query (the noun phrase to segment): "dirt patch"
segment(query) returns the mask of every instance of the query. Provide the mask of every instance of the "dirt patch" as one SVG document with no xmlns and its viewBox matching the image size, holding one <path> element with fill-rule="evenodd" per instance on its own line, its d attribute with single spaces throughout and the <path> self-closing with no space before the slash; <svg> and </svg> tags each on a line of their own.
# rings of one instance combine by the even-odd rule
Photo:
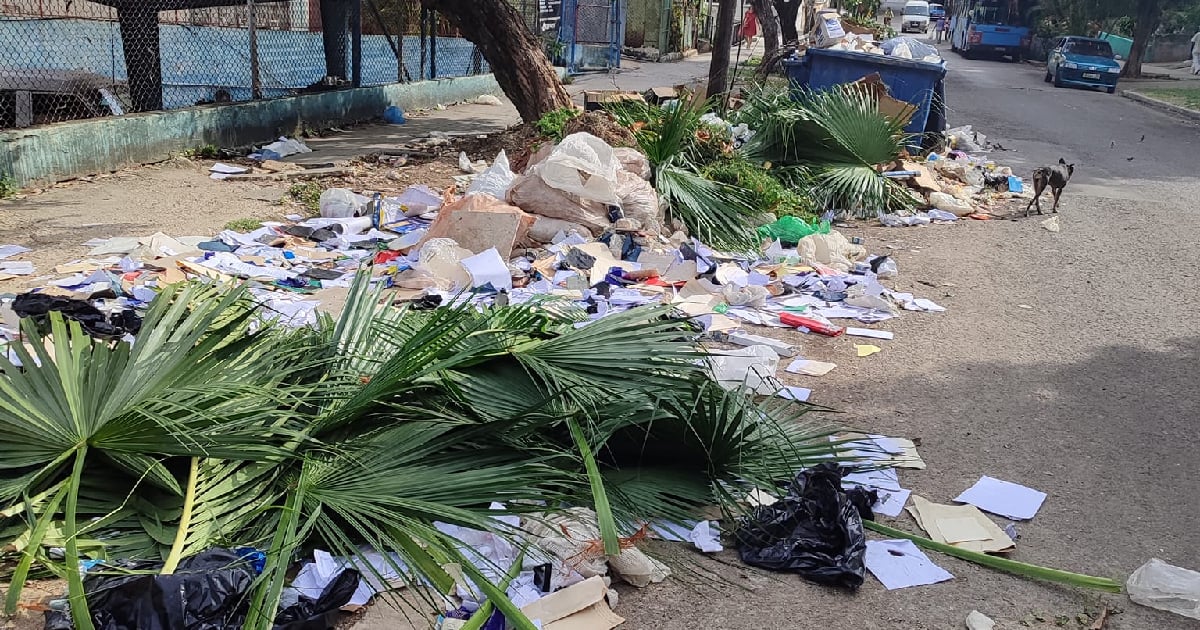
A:
<svg viewBox="0 0 1200 630">
<path fill-rule="evenodd" d="M 564 129 L 564 135 L 583 132 L 589 133 L 597 137 L 614 147 L 638 147 L 638 142 L 632 131 L 620 125 L 610 113 L 599 111 L 592 111 L 580 115 L 567 122 Z"/>
<path fill-rule="evenodd" d="M 539 148 L 550 140 L 531 125 L 521 124 L 496 133 L 471 137 L 455 138 L 454 143 L 456 150 L 465 152 L 472 160 L 483 159 L 491 162 L 502 149 L 507 154 L 512 170 L 517 173 L 524 172 L 530 157 Z"/>
</svg>

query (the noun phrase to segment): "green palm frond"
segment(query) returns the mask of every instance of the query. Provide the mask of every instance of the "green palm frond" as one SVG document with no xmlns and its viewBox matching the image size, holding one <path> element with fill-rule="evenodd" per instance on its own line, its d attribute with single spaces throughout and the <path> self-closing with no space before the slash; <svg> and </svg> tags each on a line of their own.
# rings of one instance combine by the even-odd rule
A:
<svg viewBox="0 0 1200 630">
<path fill-rule="evenodd" d="M 691 170 L 673 165 L 667 165 L 657 169 L 656 186 L 661 198 L 666 204 L 668 216 L 679 219 L 688 229 L 690 234 L 707 244 L 720 250 L 735 252 L 755 251 L 761 245 L 756 233 L 754 217 L 762 211 L 752 206 L 752 197 L 746 190 L 707 179 Z"/>
<path fill-rule="evenodd" d="M 781 92 L 775 91 L 752 95 L 742 117 L 758 125 L 755 134 L 742 149 L 750 160 L 786 169 L 795 169 L 803 183 L 819 206 L 850 211 L 858 217 L 874 216 L 877 212 L 912 208 L 916 201 L 902 186 L 882 176 L 879 167 L 899 159 L 909 141 L 901 120 L 884 116 L 878 112 L 876 95 L 870 90 L 848 86 L 821 92 L 803 92 L 793 103 L 781 103 Z"/>
</svg>

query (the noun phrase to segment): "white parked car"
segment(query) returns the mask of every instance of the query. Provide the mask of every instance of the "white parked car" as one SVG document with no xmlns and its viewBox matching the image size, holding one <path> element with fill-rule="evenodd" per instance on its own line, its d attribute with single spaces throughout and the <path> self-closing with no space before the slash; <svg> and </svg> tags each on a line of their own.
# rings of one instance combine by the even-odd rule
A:
<svg viewBox="0 0 1200 630">
<path fill-rule="evenodd" d="M 928 31 L 930 23 L 929 8 L 929 3 L 922 0 L 911 0 L 904 5 L 901 17 L 901 33 L 913 32 L 924 33 Z"/>
</svg>

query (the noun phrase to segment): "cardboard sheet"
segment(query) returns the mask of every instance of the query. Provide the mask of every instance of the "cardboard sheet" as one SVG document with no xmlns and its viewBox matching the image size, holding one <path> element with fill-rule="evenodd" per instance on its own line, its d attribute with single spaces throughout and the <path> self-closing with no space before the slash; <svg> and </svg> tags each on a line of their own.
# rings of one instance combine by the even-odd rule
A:
<svg viewBox="0 0 1200 630">
<path fill-rule="evenodd" d="M 533 622 L 540 625 L 545 630 L 609 630 L 624 622 L 623 618 L 615 614 L 609 607 L 606 601 L 607 589 L 601 576 L 593 576 L 583 581 L 550 594 L 522 608 L 522 612 Z"/>
<path fill-rule="evenodd" d="M 1006 553 L 1016 548 L 1011 538 L 994 522 L 973 505 L 949 505 L 933 503 L 914 493 L 911 497 L 912 504 L 908 509 L 918 523 L 929 535 L 930 539 L 974 551 L 989 553 Z"/>
</svg>

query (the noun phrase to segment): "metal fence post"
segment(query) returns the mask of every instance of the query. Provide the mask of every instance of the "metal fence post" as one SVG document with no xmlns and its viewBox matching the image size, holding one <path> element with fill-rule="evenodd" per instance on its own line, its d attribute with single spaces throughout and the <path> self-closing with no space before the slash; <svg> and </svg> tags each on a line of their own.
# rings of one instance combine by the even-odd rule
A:
<svg viewBox="0 0 1200 630">
<path fill-rule="evenodd" d="M 436 11 L 430 11 L 430 28 L 429 32 L 430 42 L 429 46 L 430 54 L 430 79 L 437 79 L 437 40 L 438 18 Z"/>
<path fill-rule="evenodd" d="M 251 98 L 255 101 L 263 98 L 261 87 L 261 82 L 258 49 L 258 44 L 256 22 L 256 8 L 254 0 L 247 0 L 247 17 L 251 92 Z"/>
<path fill-rule="evenodd" d="M 356 88 L 362 87 L 362 21 L 361 0 L 351 0 L 351 43 L 352 47 L 351 54 L 351 85 Z"/>
</svg>

